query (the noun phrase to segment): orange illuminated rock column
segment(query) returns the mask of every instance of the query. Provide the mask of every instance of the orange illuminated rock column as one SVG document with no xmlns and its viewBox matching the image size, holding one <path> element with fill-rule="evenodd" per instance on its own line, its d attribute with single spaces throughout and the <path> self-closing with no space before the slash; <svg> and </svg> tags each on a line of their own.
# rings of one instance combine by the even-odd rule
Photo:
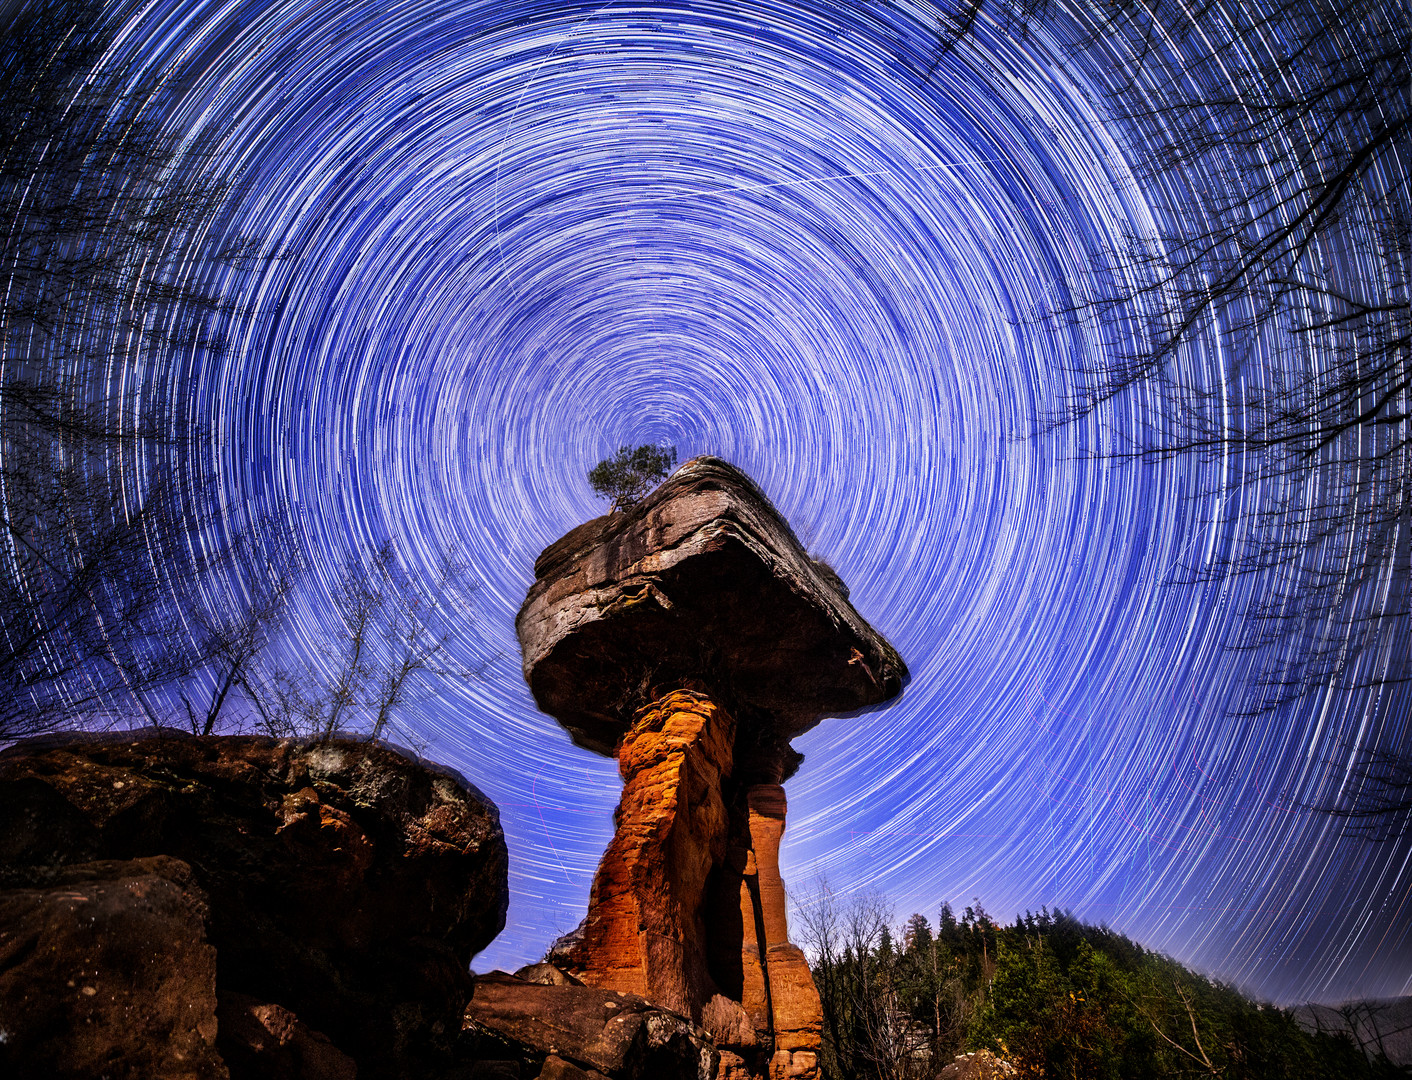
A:
<svg viewBox="0 0 1412 1080">
<path fill-rule="evenodd" d="M 776 784 L 755 785 L 748 790 L 749 828 L 753 851 L 755 926 L 764 939 L 756 942 L 758 962 L 763 969 L 774 1049 L 769 1065 L 770 1080 L 816 1077 L 822 1018 L 821 1003 L 803 950 L 789 942 L 786 912 L 786 895 L 779 869 L 779 848 L 785 825 L 786 799 L 783 787 Z M 750 899 L 751 883 L 748 875 L 742 889 L 742 900 Z"/>
<path fill-rule="evenodd" d="M 638 712 L 617 753 L 624 788 L 617 814 L 617 831 L 601 862 L 591 890 L 588 915 L 578 938 L 553 956 L 556 963 L 589 985 L 638 994 L 701 1023 L 711 1031 L 722 1051 L 723 1079 L 814 1080 L 822 1015 L 819 1000 L 803 951 L 788 942 L 785 892 L 779 869 L 779 847 L 785 823 L 786 798 L 779 784 L 760 784 L 741 791 L 731 780 L 736 723 L 730 714 L 704 694 L 678 689 Z M 711 948 L 740 949 L 739 1002 L 713 980 Z M 723 941 L 717 905 L 722 879 L 738 883 L 739 919 Z"/>
<path fill-rule="evenodd" d="M 617 830 L 596 874 L 581 938 L 558 961 L 589 985 L 635 993 L 689 1017 L 698 1018 L 711 992 L 704 943 L 704 896 L 710 871 L 724 859 L 729 816 L 721 792 L 731 768 L 735 724 L 729 713 L 701 694 L 683 690 L 671 693 L 639 711 L 617 754 L 625 785 L 617 815 Z"/>
<path fill-rule="evenodd" d="M 719 1080 L 810 1080 L 817 1075 L 821 1007 L 803 954 L 788 942 L 778 856 L 785 815 L 782 785 L 802 760 L 789 743 L 828 716 L 856 716 L 898 696 L 909 677 L 904 661 L 855 609 L 839 574 L 806 552 L 784 518 L 749 477 L 723 459 L 705 456 L 689 460 L 658 488 L 627 509 L 584 522 L 548 546 L 534 562 L 535 579 L 516 618 L 525 678 L 539 708 L 559 721 L 578 747 L 618 758 L 624 787 L 613 840 L 594 879 L 587 916 L 578 930 L 552 945 L 548 960 L 595 986 L 637 992 L 688 1017 L 711 1033 L 720 1054 Z"/>
</svg>

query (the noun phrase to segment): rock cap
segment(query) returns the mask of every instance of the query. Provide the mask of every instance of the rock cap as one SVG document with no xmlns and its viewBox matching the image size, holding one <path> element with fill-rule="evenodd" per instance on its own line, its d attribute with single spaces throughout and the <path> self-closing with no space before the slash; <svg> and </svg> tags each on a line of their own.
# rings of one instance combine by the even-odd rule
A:
<svg viewBox="0 0 1412 1080">
<path fill-rule="evenodd" d="M 744 473 L 720 458 L 705 456 L 691 459 L 631 510 L 587 521 L 548 547 L 535 562 L 536 578 L 516 619 L 525 676 L 540 708 L 560 721 L 578 745 L 611 756 L 637 709 L 663 691 L 682 687 L 703 689 L 719 699 L 765 741 L 785 741 L 815 725 L 824 716 L 850 715 L 899 694 L 909 674 L 898 653 L 853 608 L 842 580 L 823 563 L 811 559 L 779 512 Z"/>
</svg>

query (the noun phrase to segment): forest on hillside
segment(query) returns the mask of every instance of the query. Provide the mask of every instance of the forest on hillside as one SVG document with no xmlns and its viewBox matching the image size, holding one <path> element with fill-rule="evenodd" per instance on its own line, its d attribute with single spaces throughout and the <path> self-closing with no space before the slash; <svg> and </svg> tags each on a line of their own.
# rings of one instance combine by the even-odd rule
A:
<svg viewBox="0 0 1412 1080">
<path fill-rule="evenodd" d="M 960 1054 L 987 1049 L 1018 1077 L 1084 1080 L 1218 1076 L 1235 1080 L 1317 1077 L 1327 1080 L 1407 1077 L 1410 1071 L 1393 1064 L 1377 1045 L 1360 1045 L 1342 1032 L 1304 1030 L 1290 1010 L 1254 1001 L 1232 986 L 1206 978 L 1108 928 L 1083 923 L 1064 911 L 1029 913 L 1002 927 L 976 902 L 958 918 L 949 904 L 943 905 L 936 928 L 920 913 L 910 916 L 899 941 L 890 927 L 886 905 L 874 896 L 844 904 L 826 891 L 802 912 L 804 932 L 823 1006 L 822 1075 L 830 1080 L 928 1080 Z"/>
</svg>

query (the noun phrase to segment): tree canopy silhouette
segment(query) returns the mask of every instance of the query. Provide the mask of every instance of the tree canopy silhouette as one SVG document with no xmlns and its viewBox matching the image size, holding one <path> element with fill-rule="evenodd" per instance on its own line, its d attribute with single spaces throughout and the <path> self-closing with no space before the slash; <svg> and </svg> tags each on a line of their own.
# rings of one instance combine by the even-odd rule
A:
<svg viewBox="0 0 1412 1080">
<path fill-rule="evenodd" d="M 1202 492 L 1218 535 L 1174 575 L 1177 581 L 1218 581 L 1234 574 L 1262 574 L 1262 597 L 1251 606 L 1238 648 L 1253 652 L 1256 666 L 1241 713 L 1273 712 L 1314 695 L 1386 694 L 1412 680 L 1412 188 L 1412 24 L 1405 7 L 1374 0 L 1274 0 L 1257 8 L 1126 0 L 1078 8 L 1045 0 L 959 0 L 939 25 L 942 50 L 961 48 L 982 21 L 1017 35 L 1060 22 L 1076 63 L 1098 65 L 1109 88 L 1108 108 L 1157 225 L 1100 255 L 1080 290 L 1037 316 L 1087 335 L 1089 359 L 1039 427 L 1107 416 L 1121 398 L 1141 392 L 1149 404 L 1140 430 L 1108 426 L 1122 460 L 1193 458 L 1221 465 L 1215 489 Z M 1412 805 L 1384 782 L 1390 762 L 1412 760 L 1403 733 L 1373 734 L 1344 810 L 1407 814 Z"/>
<path fill-rule="evenodd" d="M 628 509 L 666 477 L 677 460 L 675 447 L 662 447 L 646 444 L 635 447 L 621 446 L 614 455 L 599 462 L 588 472 L 588 481 L 595 494 L 611 501 L 613 512 Z"/>
<path fill-rule="evenodd" d="M 230 187 L 204 147 L 184 144 L 161 127 L 164 76 L 136 77 L 106 57 L 112 29 L 102 8 L 84 0 L 38 0 L 17 8 L 6 18 L 6 48 L 0 60 L 0 511 L 0 738 L 11 738 L 96 713 L 141 707 L 145 690 L 183 677 L 206 659 L 172 604 L 193 587 L 214 557 L 186 541 L 208 508 L 207 480 L 190 450 L 199 439 L 177 396 L 140 385 L 143 357 L 221 348 L 220 324 L 236 307 L 203 271 L 249 259 L 259 246 L 251 239 L 213 248 L 204 231 Z"/>
</svg>

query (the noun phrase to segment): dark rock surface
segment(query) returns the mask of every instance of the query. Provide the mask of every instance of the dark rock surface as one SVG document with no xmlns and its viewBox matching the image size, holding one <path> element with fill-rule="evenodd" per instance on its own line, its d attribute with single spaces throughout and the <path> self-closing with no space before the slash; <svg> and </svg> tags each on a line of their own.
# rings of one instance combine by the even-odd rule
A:
<svg viewBox="0 0 1412 1080">
<path fill-rule="evenodd" d="M 125 860 L 108 860 L 8 873 L 0 892 L 0 1074 L 9 1077 L 106 1077 L 117 1080 L 224 1080 L 228 1073 L 216 1050 L 216 951 L 206 941 L 207 902 L 187 863 L 165 856 Z"/>
<path fill-rule="evenodd" d="M 509 1080 L 578 1080 L 582 1077 L 612 1080 L 714 1080 L 719 1057 L 705 1032 L 682 1017 L 634 995 L 582 986 L 531 983 L 499 971 L 476 978 L 474 994 L 465 1012 L 462 1053 L 481 1071 L 467 1076 L 504 1076 Z"/>
<path fill-rule="evenodd" d="M 205 895 L 205 945 L 198 935 L 188 949 L 215 947 L 217 991 L 249 998 L 274 1028 L 261 1053 L 280 1047 L 324 1064 L 290 1076 L 338 1076 L 336 1058 L 317 1053 L 322 1038 L 353 1059 L 362 1078 L 417 1076 L 450 1051 L 470 989 L 469 960 L 503 928 L 508 896 L 506 847 L 495 808 L 458 775 L 421 765 L 387 748 L 360 742 L 305 745 L 256 737 L 140 737 L 129 733 L 97 739 L 30 741 L 0 753 L 0 867 L 21 890 L 62 868 L 99 860 L 140 860 L 167 855 L 189 867 L 192 898 Z M 114 965 L 113 978 L 125 977 L 133 960 Z"/>
<path fill-rule="evenodd" d="M 536 579 L 517 618 L 525 675 L 540 708 L 560 721 L 579 745 L 610 756 L 638 710 L 655 699 L 654 689 L 704 688 L 765 745 L 779 747 L 826 716 L 846 714 L 884 701 L 899 693 L 908 674 L 899 654 L 854 610 L 836 573 L 807 555 L 784 519 L 746 475 L 719 458 L 701 457 L 689 461 L 631 511 L 600 517 L 573 530 L 543 552 L 535 564 Z"/>
<path fill-rule="evenodd" d="M 561 968 L 546 962 L 538 962 L 520 968 L 514 973 L 515 977 L 526 982 L 547 985 L 583 985 L 583 983 Z"/>
<path fill-rule="evenodd" d="M 263 1080 L 355 1080 L 357 1069 L 354 1060 L 341 1051 L 323 1034 L 310 1029 L 288 1010 L 278 1005 L 263 1002 L 247 995 L 223 993 L 218 998 L 217 1016 L 219 1023 L 218 1050 L 235 1077 L 259 1077 Z"/>
</svg>

